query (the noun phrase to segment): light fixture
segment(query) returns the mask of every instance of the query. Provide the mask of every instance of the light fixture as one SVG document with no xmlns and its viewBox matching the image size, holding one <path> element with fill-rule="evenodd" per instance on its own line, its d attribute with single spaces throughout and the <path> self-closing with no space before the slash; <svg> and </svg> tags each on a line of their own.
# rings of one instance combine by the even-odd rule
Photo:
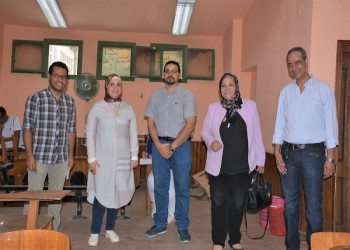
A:
<svg viewBox="0 0 350 250">
<path fill-rule="evenodd" d="M 187 33 L 192 14 L 194 6 L 196 0 L 177 0 L 177 5 L 176 7 L 174 19 L 172 31 L 172 35 L 186 35 Z"/>
<path fill-rule="evenodd" d="M 56 0 L 36 0 L 45 16 L 49 23 L 50 27 L 55 28 L 67 28 L 67 26 L 63 17 L 60 11 L 56 2 Z"/>
</svg>

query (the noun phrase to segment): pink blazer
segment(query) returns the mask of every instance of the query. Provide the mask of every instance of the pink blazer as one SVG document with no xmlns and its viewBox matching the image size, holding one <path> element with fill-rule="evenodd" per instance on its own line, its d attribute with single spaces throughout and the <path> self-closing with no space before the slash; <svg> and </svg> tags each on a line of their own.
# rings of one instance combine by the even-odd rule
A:
<svg viewBox="0 0 350 250">
<path fill-rule="evenodd" d="M 204 120 L 203 127 L 201 134 L 204 141 L 207 147 L 207 156 L 205 168 L 206 172 L 217 177 L 219 175 L 222 161 L 223 148 L 216 152 L 213 151 L 210 146 L 214 140 L 218 140 L 222 145 L 222 141 L 219 130 L 221 123 L 226 113 L 226 109 L 222 107 L 220 102 L 216 102 L 209 105 L 208 111 Z M 264 166 L 265 162 L 265 152 L 263 143 L 259 117 L 255 102 L 247 99 L 242 99 L 243 103 L 241 108 L 238 112 L 246 123 L 248 140 L 248 160 L 250 172 L 254 170 L 258 166 Z"/>
</svg>

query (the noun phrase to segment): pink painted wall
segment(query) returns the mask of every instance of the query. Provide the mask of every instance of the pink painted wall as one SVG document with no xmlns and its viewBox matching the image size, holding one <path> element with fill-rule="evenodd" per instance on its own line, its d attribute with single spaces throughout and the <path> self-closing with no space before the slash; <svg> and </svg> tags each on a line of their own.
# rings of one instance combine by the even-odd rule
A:
<svg viewBox="0 0 350 250">
<path fill-rule="evenodd" d="M 224 63 L 224 72 L 229 72 L 235 74 L 239 81 L 239 85 L 242 98 L 251 98 L 251 72 L 242 72 L 241 66 L 242 54 L 241 55 L 242 49 L 242 29 L 243 25 L 242 20 L 233 20 L 226 33 L 224 37 L 224 50 L 223 48 L 224 53 L 223 57 Z"/>
<path fill-rule="evenodd" d="M 305 1 L 289 0 L 287 1 L 255 1 L 249 12 L 243 20 L 242 62 L 242 70 L 252 71 L 253 73 L 251 80 L 252 84 L 252 92 L 250 96 L 255 97 L 258 106 L 265 148 L 267 152 L 272 152 L 272 137 L 274 130 L 274 126 L 278 99 L 280 91 L 285 85 L 291 81 L 288 75 L 285 61 L 286 54 L 290 48 L 297 46 L 301 46 L 310 51 L 311 32 L 312 22 L 312 1 Z"/>
<path fill-rule="evenodd" d="M 309 67 L 311 72 L 318 78 L 329 83 L 334 89 L 336 76 L 336 65 L 337 43 L 338 40 L 350 40 L 350 1 L 338 0 L 333 0 L 331 1 L 314 1 L 313 5 L 311 39 L 311 46 Z"/>
<path fill-rule="evenodd" d="M 3 46 L 4 30 L 4 25 L 3 25 L 1 17 L 0 18 L 0 59 L 3 57 L 3 52 L 4 48 Z M 0 60 L 0 65 L 0 69 L 1 69 L 2 69 L 2 60 Z M 1 78 L 1 70 L 0 70 L 0 80 Z M 0 94 L 1 92 L 1 83 L 0 85 Z"/>
<path fill-rule="evenodd" d="M 54 29 L 32 28 L 13 26 L 5 26 L 4 31 L 4 38 L 0 40 L 0 45 L 4 52 L 0 62 L 3 66 L 0 72 L 1 76 L 0 81 L 0 105 L 5 106 L 9 114 L 19 116 L 22 121 L 25 102 L 28 96 L 32 93 L 47 87 L 48 83 L 46 78 L 43 78 L 38 74 L 11 73 L 11 52 L 13 39 L 36 40 L 42 40 L 46 38 L 69 39 L 83 40 L 83 55 L 82 72 L 96 73 L 97 45 L 98 41 L 136 42 L 137 45 L 144 46 L 148 46 L 152 43 L 177 44 L 182 44 L 194 48 L 206 48 L 215 49 L 216 57 L 215 65 L 216 69 L 215 79 L 219 79 L 223 72 L 222 45 L 222 38 L 218 37 L 175 37 L 170 35 L 110 32 Z M 163 83 L 148 82 L 148 79 L 139 78 L 135 78 L 135 81 L 124 81 L 124 88 L 123 99 L 132 104 L 138 119 L 138 127 L 139 133 L 148 133 L 146 121 L 143 115 L 144 110 L 150 95 L 153 91 L 163 86 Z M 212 90 L 217 88 L 217 81 L 188 80 L 183 86 L 191 90 L 196 95 L 198 110 L 198 120 L 194 136 L 194 140 L 200 140 L 200 134 L 204 117 L 209 103 L 217 100 L 218 96 L 214 94 Z M 80 99 L 76 96 L 73 88 L 74 80 L 70 80 L 67 93 L 75 99 L 77 108 L 77 135 L 82 136 L 85 129 L 85 117 L 95 101 L 102 99 L 104 94 L 103 88 L 101 88 L 98 96 L 88 102 Z M 103 81 L 100 81 L 100 86 L 103 86 Z M 143 98 L 140 97 L 142 92 Z"/>
<path fill-rule="evenodd" d="M 96 59 L 97 41 L 115 41 L 134 42 L 138 45 L 148 46 L 152 43 L 186 44 L 192 48 L 214 48 L 216 53 L 215 72 L 215 81 L 204 81 L 190 80 L 184 86 L 192 90 L 197 99 L 198 111 L 198 119 L 194 139 L 199 141 L 203 119 L 207 110 L 208 104 L 218 100 L 218 82 L 221 75 L 225 72 L 236 73 L 240 81 L 240 87 L 243 97 L 250 98 L 257 101 L 260 116 L 264 142 L 267 153 L 272 151 L 271 141 L 274 127 L 277 104 L 280 91 L 291 80 L 288 75 L 285 60 L 287 51 L 294 46 L 303 46 L 309 54 L 309 71 L 318 78 L 328 82 L 334 87 L 336 60 L 336 48 L 337 40 L 350 40 L 350 2 L 343 0 L 310 0 L 266 1 L 255 1 L 245 18 L 241 20 L 233 20 L 224 37 L 176 37 L 168 35 L 93 31 L 64 30 L 28 28 L 13 26 L 3 26 L 0 19 L 0 104 L 6 107 L 11 114 L 17 115 L 22 119 L 25 101 L 28 95 L 47 86 L 47 79 L 43 79 L 37 74 L 27 74 L 11 73 L 11 52 L 13 39 L 40 40 L 47 38 L 70 39 L 84 40 L 83 71 L 94 73 L 96 69 Z M 146 122 L 143 117 L 144 108 L 151 93 L 164 84 L 151 82 L 146 79 L 136 78 L 134 82 L 124 82 L 124 100 L 132 104 L 136 112 L 138 119 L 139 132 L 147 133 Z M 94 102 L 102 98 L 103 91 L 94 99 L 89 102 L 77 98 L 72 87 L 74 81 L 71 80 L 67 92 L 75 98 L 77 105 L 77 114 L 78 136 L 82 135 L 85 128 L 85 117 Z M 139 97 L 143 92 L 143 98 Z"/>
</svg>

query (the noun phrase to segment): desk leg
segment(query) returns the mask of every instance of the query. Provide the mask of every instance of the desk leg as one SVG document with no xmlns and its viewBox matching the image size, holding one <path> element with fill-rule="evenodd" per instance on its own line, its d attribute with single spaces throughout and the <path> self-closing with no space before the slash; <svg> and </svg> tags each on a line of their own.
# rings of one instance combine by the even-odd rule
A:
<svg viewBox="0 0 350 250">
<path fill-rule="evenodd" d="M 149 193 L 147 185 L 147 180 L 148 176 L 152 170 L 152 165 L 147 165 L 146 170 L 146 192 L 145 196 L 146 196 L 145 198 L 146 202 L 145 206 L 147 211 L 147 215 L 150 216 L 151 214 L 151 202 Z"/>
<path fill-rule="evenodd" d="M 26 229 L 36 229 L 37 220 L 39 207 L 39 202 L 41 201 L 35 200 L 30 200 L 29 203 L 29 210 L 27 220 L 27 224 Z"/>
<path fill-rule="evenodd" d="M 3 181 L 3 185 L 8 185 L 8 181 L 7 168 L 3 167 L 5 168 L 1 168 L 1 173 Z M 9 193 L 9 189 L 4 190 L 7 192 L 5 193 Z"/>
</svg>

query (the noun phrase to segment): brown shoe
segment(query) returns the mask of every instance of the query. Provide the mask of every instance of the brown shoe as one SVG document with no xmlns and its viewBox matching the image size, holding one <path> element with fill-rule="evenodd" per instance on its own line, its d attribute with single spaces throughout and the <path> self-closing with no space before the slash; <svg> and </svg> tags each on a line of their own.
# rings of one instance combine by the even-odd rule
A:
<svg viewBox="0 0 350 250">
<path fill-rule="evenodd" d="M 232 248 L 235 250 L 244 250 L 243 246 L 239 243 L 232 245 Z"/>
<path fill-rule="evenodd" d="M 220 245 L 214 245 L 213 250 L 221 250 L 224 248 Z"/>
</svg>

